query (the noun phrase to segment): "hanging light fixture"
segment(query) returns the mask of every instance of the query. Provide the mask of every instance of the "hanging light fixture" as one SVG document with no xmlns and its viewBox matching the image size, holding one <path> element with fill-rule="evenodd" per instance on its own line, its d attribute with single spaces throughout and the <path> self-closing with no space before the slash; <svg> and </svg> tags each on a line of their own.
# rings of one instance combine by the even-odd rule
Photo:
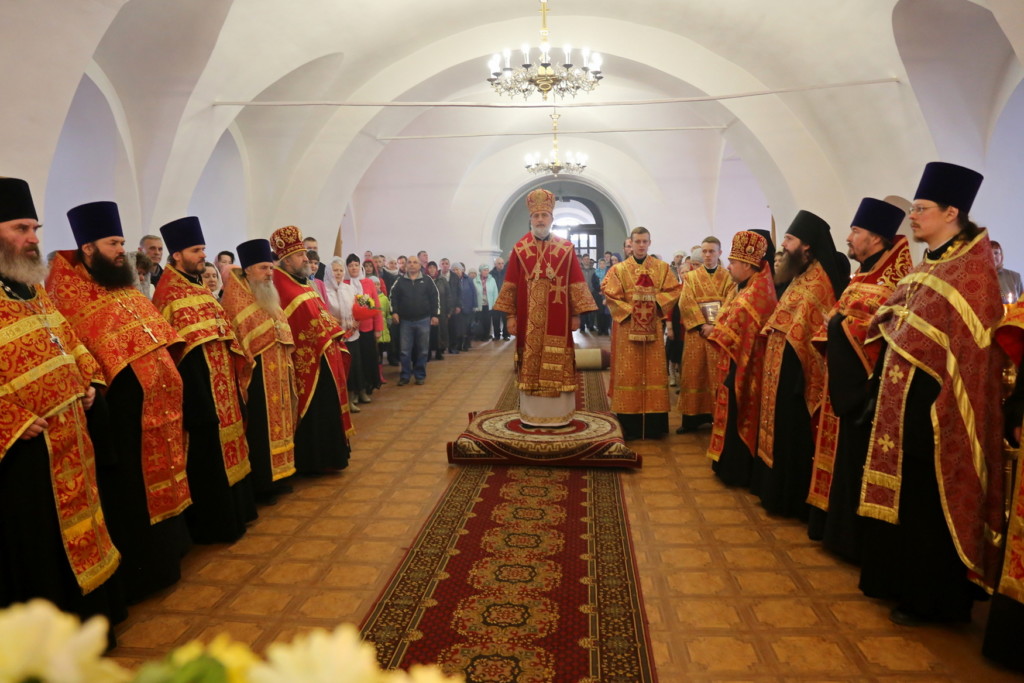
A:
<svg viewBox="0 0 1024 683">
<path fill-rule="evenodd" d="M 558 120 L 561 115 L 554 111 L 550 116 L 553 123 L 553 140 L 551 153 L 541 161 L 541 154 L 526 155 L 525 160 L 526 170 L 536 175 L 543 175 L 550 174 L 556 177 L 561 173 L 578 175 L 583 173 L 586 168 L 588 156 L 580 154 L 576 155 L 567 151 L 564 161 L 559 158 L 558 137 Z"/>
<path fill-rule="evenodd" d="M 493 56 L 488 65 L 488 81 L 498 94 L 513 97 L 521 96 L 526 99 L 536 92 L 540 92 L 545 101 L 551 93 L 555 98 L 574 97 L 580 92 L 589 93 L 595 89 L 603 77 L 601 70 L 602 58 L 599 53 L 593 53 L 586 47 L 579 51 L 581 65 L 573 65 L 573 47 L 567 44 L 561 50 L 553 50 L 549 41 L 549 30 L 547 26 L 548 0 L 540 0 L 540 11 L 542 19 L 540 33 L 540 43 L 536 53 L 537 64 L 531 63 L 533 50 L 529 44 L 523 44 L 521 48 L 522 65 L 516 67 L 512 65 L 512 51 L 508 48 Z M 560 52 L 564 61 L 560 64 L 552 63 L 558 58 Z"/>
</svg>

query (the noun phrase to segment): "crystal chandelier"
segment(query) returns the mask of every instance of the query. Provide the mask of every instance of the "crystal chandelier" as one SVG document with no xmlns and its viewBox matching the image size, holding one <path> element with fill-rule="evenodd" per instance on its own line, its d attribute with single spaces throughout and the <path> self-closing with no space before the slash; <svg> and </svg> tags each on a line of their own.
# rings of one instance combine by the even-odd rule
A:
<svg viewBox="0 0 1024 683">
<path fill-rule="evenodd" d="M 553 123 L 553 143 L 550 155 L 541 160 L 541 154 L 526 155 L 525 160 L 526 170 L 535 175 L 543 175 L 550 174 L 556 177 L 561 173 L 580 175 L 586 168 L 588 159 L 586 155 L 574 155 L 570 152 L 566 153 L 564 162 L 559 158 L 558 139 L 558 120 L 561 116 L 556 112 L 550 115 Z"/>
<path fill-rule="evenodd" d="M 581 65 L 573 65 L 573 47 L 566 45 L 560 50 L 564 59 L 563 64 L 552 64 L 553 59 L 558 59 L 550 45 L 547 23 L 548 0 L 540 0 L 541 25 L 537 64 L 531 62 L 531 48 L 529 44 L 523 44 L 521 49 L 522 63 L 519 67 L 512 67 L 512 51 L 507 49 L 493 56 L 488 65 L 489 76 L 487 80 L 498 94 L 513 97 L 521 96 L 526 99 L 538 90 L 546 101 L 550 92 L 555 98 L 574 97 L 580 92 L 589 93 L 595 89 L 603 77 L 601 70 L 602 60 L 600 53 L 592 53 L 588 47 L 580 50 Z"/>
</svg>

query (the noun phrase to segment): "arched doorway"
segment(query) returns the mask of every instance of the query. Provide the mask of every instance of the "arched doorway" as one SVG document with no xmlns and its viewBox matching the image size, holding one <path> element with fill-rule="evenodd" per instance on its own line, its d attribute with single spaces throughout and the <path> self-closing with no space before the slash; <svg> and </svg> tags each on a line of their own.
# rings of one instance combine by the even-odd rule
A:
<svg viewBox="0 0 1024 683">
<path fill-rule="evenodd" d="M 523 188 L 509 199 L 498 229 L 498 244 L 503 255 L 507 256 L 515 244 L 529 229 L 529 216 L 525 203 L 525 196 L 531 191 L 539 187 L 549 190 L 556 195 L 553 232 L 574 242 L 581 257 L 585 252 L 596 258 L 605 250 L 622 251 L 615 246 L 621 246 L 628 232 L 626 219 L 613 199 L 601 189 L 580 179 L 549 178 L 537 184 L 532 184 Z"/>
</svg>

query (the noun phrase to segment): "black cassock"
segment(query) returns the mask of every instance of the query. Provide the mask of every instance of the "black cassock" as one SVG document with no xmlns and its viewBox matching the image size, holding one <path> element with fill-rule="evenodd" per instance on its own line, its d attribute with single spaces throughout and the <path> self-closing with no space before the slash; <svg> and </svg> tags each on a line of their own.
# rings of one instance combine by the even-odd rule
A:
<svg viewBox="0 0 1024 683">
<path fill-rule="evenodd" d="M 860 563 L 861 555 L 862 518 L 857 515 L 863 472 L 871 430 L 870 418 L 863 419 L 869 391 L 867 372 L 842 327 L 843 315 L 837 314 L 829 320 L 826 361 L 828 368 L 828 392 L 833 409 L 840 422 L 827 513 L 815 507 L 810 508 L 809 535 L 812 539 L 822 540 L 825 548 L 851 562 Z"/>
<path fill-rule="evenodd" d="M 87 595 L 83 595 L 71 568 L 62 540 L 51 481 L 49 456 L 44 435 L 16 441 L 0 461 L 0 608 L 37 598 L 49 600 L 63 611 L 75 614 L 84 619 L 99 614 L 105 615 L 113 625 L 127 617 L 122 588 L 117 573 Z M 112 648 L 115 644 L 112 628 L 107 639 Z"/>
<path fill-rule="evenodd" d="M 187 465 L 186 469 L 193 503 L 184 513 L 192 539 L 195 543 L 230 543 L 244 535 L 247 523 L 256 519 L 257 515 L 251 483 L 247 476 L 230 487 L 225 469 L 219 433 L 219 420 L 211 386 L 209 370 L 201 344 L 191 350 L 177 366 L 184 385 L 183 402 L 183 423 L 188 436 Z"/>
<path fill-rule="evenodd" d="M 321 357 L 317 383 L 305 415 L 300 417 L 295 436 L 295 463 L 297 472 L 304 474 L 317 474 L 344 469 L 348 464 L 350 450 L 343 426 L 338 391 L 329 365 L 325 357 Z"/>
<path fill-rule="evenodd" d="M 175 583 L 180 577 L 180 560 L 191 545 L 183 514 L 151 525 L 142 466 L 142 417 L 143 391 L 130 364 L 116 375 L 104 396 L 108 413 L 96 414 L 101 404 L 99 398 L 90 413 L 90 429 L 96 452 L 106 454 L 97 464 L 97 477 L 101 501 L 112 540 L 123 556 L 117 575 L 121 579 L 127 601 L 131 604 Z"/>
<path fill-rule="evenodd" d="M 254 494 L 258 502 L 268 502 L 278 494 L 290 491 L 290 487 L 284 479 L 274 482 L 273 477 L 269 426 L 267 418 L 266 396 L 263 372 L 263 355 L 256 356 L 256 362 L 247 392 L 246 415 L 246 433 L 249 450 L 251 472 L 247 479 L 251 484 Z"/>
<path fill-rule="evenodd" d="M 942 508 L 935 468 L 933 431 L 930 412 L 940 390 L 938 382 L 924 372 L 915 372 L 907 396 L 903 440 L 902 477 L 899 496 L 899 525 L 868 518 L 863 519 L 863 549 L 860 587 L 866 596 L 897 601 L 898 608 L 913 615 L 931 620 L 960 622 L 969 621 L 973 600 L 984 597 L 984 592 L 967 579 L 967 570 L 956 551 Z M 875 372 L 879 375 L 885 352 L 884 347 Z"/>
<path fill-rule="evenodd" d="M 791 345 L 787 343 L 784 350 L 775 404 L 774 443 L 770 445 L 774 464 L 770 468 L 761 458 L 755 458 L 752 467 L 750 491 L 761 498 L 762 504 L 770 514 L 807 519 L 809 506 L 806 501 L 809 492 L 814 446 L 811 422 L 804 398 L 804 377 L 802 365 Z"/>
<path fill-rule="evenodd" d="M 728 392 L 728 416 L 722 449 L 719 460 L 712 463 L 712 469 L 722 482 L 730 486 L 750 487 L 754 458 L 745 442 L 741 439 L 737 429 L 737 421 L 738 413 L 735 392 L 735 379 L 737 368 L 735 361 L 730 360 L 728 372 L 724 384 Z"/>
</svg>

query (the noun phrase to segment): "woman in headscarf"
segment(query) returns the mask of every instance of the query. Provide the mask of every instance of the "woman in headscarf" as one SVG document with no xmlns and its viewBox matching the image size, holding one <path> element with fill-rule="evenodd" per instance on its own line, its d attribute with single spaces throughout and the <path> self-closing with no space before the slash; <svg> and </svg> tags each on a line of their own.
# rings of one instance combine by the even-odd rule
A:
<svg viewBox="0 0 1024 683">
<path fill-rule="evenodd" d="M 347 382 L 350 410 L 354 413 L 360 412 L 357 402 L 360 392 L 364 391 L 365 383 L 362 370 L 359 322 L 355 318 L 354 311 L 356 307 L 356 290 L 352 285 L 345 282 L 346 273 L 345 262 L 341 257 L 333 257 L 325 271 L 324 287 L 327 293 L 328 307 L 331 313 L 339 322 L 346 334 L 345 341 L 351 356 L 351 364 Z"/>
<path fill-rule="evenodd" d="M 213 296 L 219 300 L 221 298 L 223 287 L 220 273 L 216 265 L 210 262 L 205 262 L 202 277 L 203 285 L 210 291 Z"/>
<path fill-rule="evenodd" d="M 366 277 L 359 257 L 353 253 L 345 258 L 346 272 L 345 283 L 351 285 L 356 292 L 356 308 L 354 314 L 359 324 L 360 337 L 358 343 L 361 349 L 360 358 L 364 383 L 359 395 L 359 403 L 371 403 L 370 394 L 381 386 L 376 344 L 382 334 L 384 325 L 378 291 L 374 283 Z"/>
</svg>

